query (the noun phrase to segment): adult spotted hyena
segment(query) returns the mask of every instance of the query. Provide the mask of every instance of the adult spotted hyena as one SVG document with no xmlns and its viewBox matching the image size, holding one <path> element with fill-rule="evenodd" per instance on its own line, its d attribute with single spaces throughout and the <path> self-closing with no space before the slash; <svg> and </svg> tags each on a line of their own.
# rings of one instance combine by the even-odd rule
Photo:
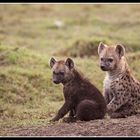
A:
<svg viewBox="0 0 140 140">
<path fill-rule="evenodd" d="M 116 118 L 125 117 L 138 113 L 138 110 L 140 106 L 140 84 L 134 77 L 130 71 L 128 65 L 126 61 L 125 54 L 125 50 L 124 46 L 120 44 L 112 46 L 107 46 L 106 44 L 100 43 L 98 47 L 98 52 L 100 59 L 100 68 L 104 71 L 106 71 L 106 76 L 104 80 L 104 96 L 107 104 L 107 108 L 108 112 L 111 117 L 112 118 Z"/>
<path fill-rule="evenodd" d="M 63 89 L 64 97 L 65 101 L 63 105 L 59 110 L 57 114 L 52 120 L 53 121 L 57 121 L 69 112 L 69 116 L 63 120 L 69 122 L 70 122 L 78 120 L 85 121 L 87 121 L 97 119 L 102 119 L 104 116 L 106 112 L 106 104 L 103 96 L 97 88 L 93 85 L 79 73 L 74 67 L 74 63 L 72 59 L 71 58 L 67 58 L 66 61 L 60 60 L 61 61 L 57 61 L 53 58 L 51 58 L 50 61 L 50 67 L 52 68 L 53 74 L 53 82 L 56 84 L 62 83 L 63 85 Z"/>
</svg>

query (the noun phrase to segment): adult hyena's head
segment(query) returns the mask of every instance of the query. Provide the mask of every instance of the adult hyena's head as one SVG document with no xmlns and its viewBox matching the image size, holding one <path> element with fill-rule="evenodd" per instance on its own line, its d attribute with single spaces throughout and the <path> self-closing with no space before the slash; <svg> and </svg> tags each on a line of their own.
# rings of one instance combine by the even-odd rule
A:
<svg viewBox="0 0 140 140">
<path fill-rule="evenodd" d="M 71 79 L 73 74 L 72 75 L 72 71 L 74 67 L 74 63 L 72 59 L 71 58 L 67 58 L 64 62 L 64 60 L 57 61 L 53 58 L 51 58 L 49 64 L 51 68 L 53 73 L 52 75 L 53 79 L 52 77 L 54 83 L 56 84 L 63 83 L 63 84 L 67 82 Z"/>
<path fill-rule="evenodd" d="M 123 59 L 125 52 L 125 47 L 124 49 L 123 45 L 119 44 L 114 46 L 108 46 L 105 44 L 104 44 L 101 42 L 98 47 L 98 51 L 100 62 L 100 68 L 104 71 L 111 71 L 117 69 L 117 67 L 120 67 L 120 63 Z"/>
</svg>

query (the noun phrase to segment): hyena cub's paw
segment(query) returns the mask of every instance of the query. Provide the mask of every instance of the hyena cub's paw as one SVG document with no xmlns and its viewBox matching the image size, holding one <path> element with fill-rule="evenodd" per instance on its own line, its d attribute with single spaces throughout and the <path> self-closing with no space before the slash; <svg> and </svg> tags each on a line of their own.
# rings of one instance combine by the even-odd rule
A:
<svg viewBox="0 0 140 140">
<path fill-rule="evenodd" d="M 68 123 L 77 121 L 76 120 L 76 118 L 74 117 L 65 117 L 64 119 L 63 117 L 63 122 Z"/>
<path fill-rule="evenodd" d="M 51 123 L 56 121 L 57 120 L 52 119 L 48 121 Z"/>
<path fill-rule="evenodd" d="M 59 120 L 58 117 L 55 117 L 48 122 L 55 122 Z"/>
</svg>

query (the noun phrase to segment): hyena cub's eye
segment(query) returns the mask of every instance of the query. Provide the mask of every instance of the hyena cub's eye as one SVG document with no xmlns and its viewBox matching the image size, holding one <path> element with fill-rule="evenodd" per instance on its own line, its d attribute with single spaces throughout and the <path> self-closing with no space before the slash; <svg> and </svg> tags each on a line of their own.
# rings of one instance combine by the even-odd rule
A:
<svg viewBox="0 0 140 140">
<path fill-rule="evenodd" d="M 55 70 L 54 72 L 53 70 L 53 74 L 56 74 Z"/>
<path fill-rule="evenodd" d="M 54 70 L 53 73 L 55 75 L 59 75 L 59 73 L 55 72 Z"/>
<path fill-rule="evenodd" d="M 112 58 L 108 58 L 109 63 L 110 62 L 113 62 L 113 59 Z"/>
</svg>

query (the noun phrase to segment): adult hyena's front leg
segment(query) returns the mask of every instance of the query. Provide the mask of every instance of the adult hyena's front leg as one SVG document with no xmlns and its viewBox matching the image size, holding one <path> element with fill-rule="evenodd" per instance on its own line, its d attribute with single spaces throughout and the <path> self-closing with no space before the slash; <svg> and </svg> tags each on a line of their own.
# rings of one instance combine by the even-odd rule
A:
<svg viewBox="0 0 140 140">
<path fill-rule="evenodd" d="M 116 111 L 122 106 L 127 103 L 129 99 L 127 95 L 126 97 L 125 95 L 126 94 L 118 91 L 119 92 L 115 93 L 115 95 L 112 100 L 111 100 L 107 106 L 107 112 L 110 114 Z"/>
<path fill-rule="evenodd" d="M 108 89 L 104 89 L 103 94 L 107 105 L 108 103 L 109 105 L 110 100 L 111 102 L 111 98 L 110 91 Z"/>
</svg>

